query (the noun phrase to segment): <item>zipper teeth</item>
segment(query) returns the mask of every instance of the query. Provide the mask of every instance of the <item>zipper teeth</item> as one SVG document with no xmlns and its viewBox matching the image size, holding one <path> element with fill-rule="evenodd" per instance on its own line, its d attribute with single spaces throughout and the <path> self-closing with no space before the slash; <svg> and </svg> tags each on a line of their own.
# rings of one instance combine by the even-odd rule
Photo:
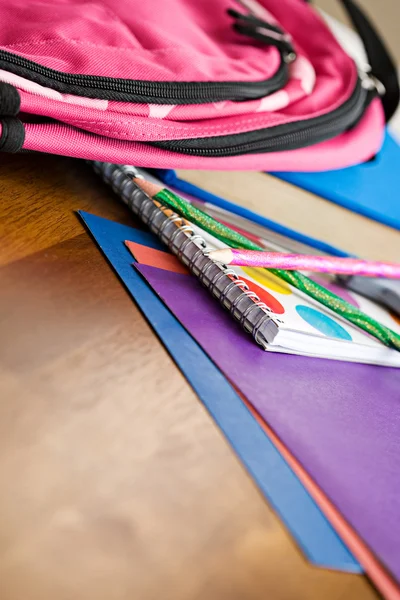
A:
<svg viewBox="0 0 400 600">
<path fill-rule="evenodd" d="M 230 156 L 260 151 L 265 152 L 276 150 L 294 149 L 326 140 L 342 132 L 356 122 L 359 117 L 363 114 L 367 98 L 372 98 L 373 94 L 367 92 L 358 80 L 357 85 L 351 97 L 333 112 L 303 121 L 299 121 L 283 126 L 287 130 L 283 133 L 279 133 L 280 126 L 259 131 L 261 137 L 263 131 L 269 134 L 275 130 L 275 135 L 248 142 L 244 141 L 231 146 L 207 148 L 185 146 L 185 143 L 199 144 L 202 140 L 196 139 L 177 140 L 157 143 L 153 145 L 166 149 L 196 156 Z M 232 134 L 231 138 L 245 137 L 246 133 Z M 203 138 L 206 143 L 208 139 L 210 144 L 215 143 L 215 138 Z M 294 127 L 292 131 L 287 131 L 290 126 Z M 253 131 L 248 134 L 258 133 Z"/>
<path fill-rule="evenodd" d="M 173 100 L 183 104 L 187 100 L 200 100 L 207 102 L 218 100 L 227 100 L 256 99 L 279 89 L 285 84 L 288 74 L 288 68 L 281 53 L 281 63 L 276 73 L 269 79 L 263 81 L 243 82 L 156 82 L 88 75 L 66 73 L 49 68 L 4 50 L 0 50 L 0 61 L 7 63 L 6 69 L 16 74 L 20 74 L 15 67 L 19 67 L 27 71 L 30 78 L 34 80 L 33 74 L 37 74 L 41 78 L 47 79 L 46 84 L 53 89 L 69 92 L 73 90 L 59 89 L 65 86 L 84 88 L 83 93 L 88 92 L 88 96 L 98 97 L 98 90 L 106 91 L 108 100 L 111 92 L 141 96 L 149 98 L 158 103 Z"/>
</svg>

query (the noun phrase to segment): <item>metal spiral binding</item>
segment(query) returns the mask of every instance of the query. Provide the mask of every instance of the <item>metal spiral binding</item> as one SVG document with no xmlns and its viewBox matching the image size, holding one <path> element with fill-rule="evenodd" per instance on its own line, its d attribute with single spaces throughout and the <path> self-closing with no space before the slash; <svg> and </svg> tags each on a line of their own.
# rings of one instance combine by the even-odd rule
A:
<svg viewBox="0 0 400 600">
<path fill-rule="evenodd" d="M 193 231 L 192 227 L 181 217 L 175 213 L 167 215 L 171 210 L 163 205 L 157 206 L 132 180 L 132 176 L 137 176 L 135 168 L 97 162 L 93 163 L 94 168 L 130 208 L 169 248 L 189 269 L 232 315 L 247 332 L 251 333 L 256 342 L 265 348 L 277 336 L 279 320 L 267 305 L 248 286 L 233 270 L 210 259 L 207 254 L 210 250 L 201 236 Z"/>
</svg>

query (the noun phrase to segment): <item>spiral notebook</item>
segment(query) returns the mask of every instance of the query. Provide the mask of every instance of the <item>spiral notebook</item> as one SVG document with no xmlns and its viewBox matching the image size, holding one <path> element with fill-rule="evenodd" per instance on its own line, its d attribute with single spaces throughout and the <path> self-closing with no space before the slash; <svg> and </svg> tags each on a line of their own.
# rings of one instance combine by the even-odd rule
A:
<svg viewBox="0 0 400 600">
<path fill-rule="evenodd" d="M 377 340 L 338 315 L 323 305 L 264 269 L 234 266 L 230 267 L 241 281 L 245 282 L 271 310 L 271 315 L 278 320 L 279 332 L 268 345 L 267 350 L 271 351 L 323 357 L 333 359 L 400 367 L 400 353 L 385 346 Z M 348 302 L 400 334 L 399 321 L 385 309 L 356 293 L 350 293 L 320 276 L 313 279 L 329 288 Z M 195 232 L 201 234 L 209 248 L 221 249 L 227 246 L 206 232 L 192 226 Z"/>
<path fill-rule="evenodd" d="M 391 366 L 400 366 L 400 353 L 390 349 L 342 319 L 319 303 L 265 271 L 236 267 L 227 269 L 208 258 L 206 249 L 224 247 L 220 242 L 202 230 L 185 222 L 175 214 L 158 207 L 132 180 L 133 168 L 95 162 L 94 168 L 142 220 L 198 279 L 210 293 L 254 339 L 265 351 L 280 352 Z M 390 326 L 400 332 L 400 327 L 382 310 L 380 315 L 390 320 Z"/>
</svg>

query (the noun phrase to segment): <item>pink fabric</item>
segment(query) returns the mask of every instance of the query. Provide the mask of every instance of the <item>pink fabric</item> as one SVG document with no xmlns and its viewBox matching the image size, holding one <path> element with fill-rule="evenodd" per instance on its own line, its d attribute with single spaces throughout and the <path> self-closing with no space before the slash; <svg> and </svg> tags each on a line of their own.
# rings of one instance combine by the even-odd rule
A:
<svg viewBox="0 0 400 600">
<path fill-rule="evenodd" d="M 0 81 L 10 84 L 22 91 L 27 92 L 35 97 L 47 98 L 68 104 L 73 104 L 88 108 L 92 108 L 97 110 L 104 111 L 108 109 L 108 100 L 87 98 L 68 94 L 62 94 L 59 92 L 50 88 L 44 87 L 34 82 L 9 72 L 0 69 Z"/>
<path fill-rule="evenodd" d="M 101 4 L 82 0 L 46 0 L 27 2 L 23 0 L 1 0 L 0 5 L 0 48 L 13 52 L 51 68 L 66 72 L 159 81 L 258 81 L 270 78 L 277 70 L 280 60 L 276 47 L 256 42 L 232 30 L 232 19 L 225 12 L 236 4 L 231 0 L 171 0 L 164 2 L 149 0 L 134 3 L 130 0 L 104 0 Z M 339 46 L 329 29 L 314 10 L 298 0 L 263 0 L 262 4 L 294 39 L 297 53 L 312 62 L 318 76 L 325 76 L 323 102 L 346 93 L 350 80 L 354 75 L 354 64 Z"/>
<path fill-rule="evenodd" d="M 172 122 L 192 122 L 217 119 L 230 116 L 247 116 L 262 111 L 274 112 L 286 107 L 288 104 L 296 102 L 304 97 L 305 93 L 300 80 L 293 78 L 286 84 L 285 88 L 263 98 L 251 101 L 242 102 L 224 101 L 194 105 L 154 104 L 138 104 L 112 101 L 98 100 L 73 96 L 76 100 L 74 104 L 79 104 L 83 107 L 99 110 L 108 110 L 110 115 L 117 120 L 129 122 L 129 117 L 152 117 L 166 119 Z M 69 117 L 83 121 L 87 118 L 102 121 L 104 114 L 93 112 L 89 113 L 72 109 L 67 105 L 66 111 L 62 111 L 62 103 L 71 104 L 70 95 L 66 95 L 38 85 L 11 74 L 5 78 L 0 69 L 0 81 L 13 82 L 21 91 L 21 106 L 23 111 L 38 114 L 46 114 L 51 113 L 51 117 L 63 120 Z M 283 112 L 282 117 L 285 121 L 289 118 L 296 120 L 302 118 L 295 115 L 287 117 Z M 57 104 L 43 103 L 42 98 L 57 100 Z M 99 102 L 106 103 L 106 108 L 95 105 Z M 282 92 L 288 102 L 281 103 Z"/>
<path fill-rule="evenodd" d="M 276 48 L 258 44 L 243 44 L 243 37 L 232 30 L 232 20 L 226 13 L 226 9 L 235 4 L 227 0 L 205 0 L 188 2 L 181 0 L 143 0 L 135 2 L 131 0 L 103 0 L 99 2 L 89 2 L 85 0 L 2 0 L 0 8 L 0 47 L 57 70 L 73 73 L 158 81 L 247 81 L 269 79 L 278 68 L 279 54 Z M 299 0 L 288 0 L 295 6 Z"/>
<path fill-rule="evenodd" d="M 21 77 L 0 69 L 0 80 L 10 83 L 20 90 L 22 113 L 52 118 L 66 125 L 27 125 L 25 147 L 88 158 L 93 152 L 106 161 L 117 155 L 116 163 L 129 161 L 139 165 L 173 167 L 185 165 L 196 168 L 299 170 L 305 165 L 312 170 L 352 164 L 372 155 L 377 149 L 376 141 L 382 137 L 382 117 L 377 103 L 354 131 L 341 136 L 335 141 L 298 151 L 227 158 L 197 158 L 171 153 L 144 146 L 145 142 L 221 136 L 272 127 L 329 113 L 346 101 L 354 91 L 357 75 L 356 67 L 314 9 L 301 0 L 245 0 L 262 18 L 279 25 L 293 41 L 297 58 L 289 67 L 289 79 L 284 88 L 264 98 L 242 102 L 228 101 L 189 105 L 125 102 L 87 98 L 59 92 L 36 83 L 34 74 Z M 276 48 L 235 32 L 232 27 L 232 18 L 226 14 L 227 8 L 238 8 L 234 0 L 103 0 L 99 2 L 83 0 L 0 0 L 0 48 L 34 61 L 44 66 L 73 74 L 83 74 L 151 81 L 228 81 L 250 82 L 267 80 L 277 72 L 281 57 Z M 363 145 L 356 143 L 367 122 L 370 129 L 369 136 L 363 133 Z M 352 139 L 352 152 L 342 145 Z M 334 149 L 341 152 L 341 156 L 333 156 Z M 43 140 L 35 135 L 40 130 Z"/>
<path fill-rule="evenodd" d="M 384 132 L 384 117 L 381 102 L 377 98 L 370 105 L 361 121 L 356 127 L 332 140 L 303 149 L 290 151 L 229 157 L 211 158 L 189 156 L 162 150 L 143 144 L 112 139 L 84 132 L 66 125 L 52 124 L 39 125 L 26 123 L 26 136 L 24 148 L 27 149 L 74 157 L 147 167 L 162 168 L 173 168 L 213 170 L 298 171 L 318 171 L 343 168 L 367 160 L 378 151 L 382 144 Z"/>
<path fill-rule="evenodd" d="M 151 113 L 148 107 L 147 115 L 141 116 L 114 113 L 110 110 L 102 111 L 77 105 L 73 106 L 46 98 L 42 98 L 21 92 L 21 110 L 31 114 L 46 115 L 79 128 L 109 137 L 135 141 L 154 141 L 219 136 L 238 133 L 276 126 L 300 120 L 297 115 L 286 115 L 284 111 L 265 110 L 262 103 L 270 103 L 279 97 L 280 92 L 257 101 L 256 113 L 232 116 L 219 116 L 211 119 L 195 120 L 180 122 L 171 120 L 167 110 L 165 118 L 146 116 Z M 302 115 L 302 119 L 308 116 L 316 117 L 322 115 L 325 111 L 319 110 L 307 115 Z M 341 104 L 338 101 L 331 104 L 332 110 Z M 158 114 L 164 109 L 158 108 Z"/>
</svg>

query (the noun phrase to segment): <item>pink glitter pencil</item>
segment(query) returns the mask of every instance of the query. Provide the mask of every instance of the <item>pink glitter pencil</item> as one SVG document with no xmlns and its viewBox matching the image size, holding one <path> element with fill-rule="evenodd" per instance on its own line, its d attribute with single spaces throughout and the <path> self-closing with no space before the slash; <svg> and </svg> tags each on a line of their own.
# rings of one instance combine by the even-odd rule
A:
<svg viewBox="0 0 400 600">
<path fill-rule="evenodd" d="M 395 279 L 400 279 L 400 264 L 356 259 L 324 256 L 313 256 L 262 251 L 255 251 L 225 248 L 227 249 L 212 251 L 208 256 L 214 260 L 229 265 L 274 268 L 285 270 L 298 270 L 348 275 L 354 275 Z"/>
</svg>

